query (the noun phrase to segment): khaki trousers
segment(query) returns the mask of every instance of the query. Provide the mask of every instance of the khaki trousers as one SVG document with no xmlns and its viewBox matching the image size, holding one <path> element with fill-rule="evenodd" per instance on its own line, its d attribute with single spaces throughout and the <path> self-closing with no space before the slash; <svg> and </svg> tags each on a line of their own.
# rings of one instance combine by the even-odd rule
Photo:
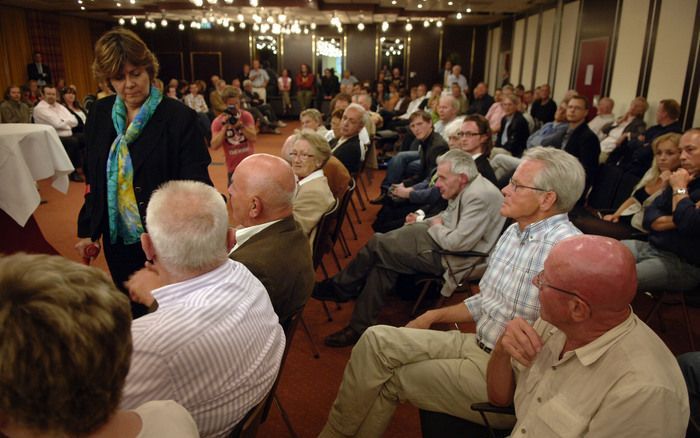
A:
<svg viewBox="0 0 700 438">
<path fill-rule="evenodd" d="M 476 345 L 475 335 L 453 331 L 448 332 L 380 326 L 374 326 L 367 329 L 354 349 L 347 365 L 338 395 L 330 411 L 328 422 L 319 437 L 359 437 L 380 438 L 390 422 L 397 404 L 407 402 L 422 409 L 450 414 L 477 423 L 483 423 L 479 414 L 470 409 L 471 403 L 487 401 L 486 380 L 485 376 L 489 355 Z M 498 427 L 507 427 L 515 424 L 513 418 L 508 416 L 494 416 L 492 424 Z"/>
</svg>

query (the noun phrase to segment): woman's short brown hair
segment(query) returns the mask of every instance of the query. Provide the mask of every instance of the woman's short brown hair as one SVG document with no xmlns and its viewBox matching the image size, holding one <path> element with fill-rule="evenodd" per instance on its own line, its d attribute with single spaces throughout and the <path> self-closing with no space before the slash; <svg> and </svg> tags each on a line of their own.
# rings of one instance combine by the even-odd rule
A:
<svg viewBox="0 0 700 438">
<path fill-rule="evenodd" d="M 306 141 L 310 145 L 317 162 L 321 165 L 316 168 L 318 169 L 322 168 L 326 163 L 332 154 L 331 149 L 326 139 L 316 132 L 309 129 L 303 129 L 297 133 L 292 143 L 292 145 L 301 140 Z"/>
<path fill-rule="evenodd" d="M 151 80 L 155 79 L 159 71 L 159 64 L 157 59 L 139 36 L 132 31 L 121 27 L 117 27 L 107 32 L 101 36 L 95 45 L 95 58 L 92 65 L 93 72 L 97 81 L 106 81 L 119 75 L 123 69 L 126 63 L 139 67 L 145 67 Z"/>
<path fill-rule="evenodd" d="M 17 254 L 0 257 L 0 381 L 0 413 L 14 422 L 40 432 L 50 432 L 63 436 L 81 436 L 88 435 L 104 425 L 118 408 L 132 353 L 131 328 L 131 314 L 127 297 L 117 290 L 110 278 L 102 271 L 79 264 L 58 256 Z"/>
</svg>

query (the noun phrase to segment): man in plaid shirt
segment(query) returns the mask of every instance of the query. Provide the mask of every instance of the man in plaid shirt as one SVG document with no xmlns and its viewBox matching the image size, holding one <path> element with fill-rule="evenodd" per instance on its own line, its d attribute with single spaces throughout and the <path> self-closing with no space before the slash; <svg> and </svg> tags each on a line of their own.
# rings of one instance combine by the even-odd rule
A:
<svg viewBox="0 0 700 438">
<path fill-rule="evenodd" d="M 320 437 L 381 437 L 398 403 L 406 401 L 422 409 L 450 414 L 481 424 L 480 415 L 469 408 L 472 403 L 487 400 L 485 373 L 491 351 L 508 322 L 518 316 L 531 323 L 539 316 L 538 290 L 532 283 L 533 277 L 539 273 L 550 250 L 560 240 L 580 233 L 568 219 L 567 214 L 580 198 L 585 182 L 584 170 L 576 158 L 559 149 L 536 147 L 527 152 L 508 185 L 503 190 L 505 199 L 500 213 L 514 221 L 499 240 L 489 260 L 489 266 L 480 283 L 480 293 L 456 305 L 428 311 L 402 328 L 375 325 L 367 330 L 354 348 L 336 399 Z M 433 323 L 463 323 L 476 322 L 476 333 L 428 330 Z M 492 424 L 498 427 L 512 425 L 512 417 L 494 418 Z"/>
</svg>

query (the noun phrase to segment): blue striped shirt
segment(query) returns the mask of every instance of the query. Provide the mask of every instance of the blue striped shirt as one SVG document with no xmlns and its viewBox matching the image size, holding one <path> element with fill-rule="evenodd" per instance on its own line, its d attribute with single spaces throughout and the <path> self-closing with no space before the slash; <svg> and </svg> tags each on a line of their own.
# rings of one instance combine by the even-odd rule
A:
<svg viewBox="0 0 700 438">
<path fill-rule="evenodd" d="M 532 279 L 544 268 L 544 262 L 553 246 L 559 241 L 581 233 L 569 220 L 567 214 L 559 214 L 529 225 L 522 232 L 517 223 L 512 224 L 498 241 L 494 250 L 489 258 L 488 267 L 479 284 L 480 293 L 466 299 L 465 304 L 476 322 L 476 337 L 489 348 L 493 348 L 508 322 L 516 317 L 521 317 L 532 324 L 540 316 L 539 289 L 532 284 Z"/>
<path fill-rule="evenodd" d="M 136 407 L 150 400 L 175 400 L 186 408 L 195 420 L 202 438 L 225 436 L 241 420 L 248 410 L 263 399 L 270 389 L 278 372 L 285 343 L 284 335 L 264 286 L 240 263 L 228 259 L 221 266 L 203 275 L 154 290 L 153 295 L 160 305 L 157 311 L 134 321 L 132 327 L 134 349 L 121 407 L 127 409 Z"/>
</svg>

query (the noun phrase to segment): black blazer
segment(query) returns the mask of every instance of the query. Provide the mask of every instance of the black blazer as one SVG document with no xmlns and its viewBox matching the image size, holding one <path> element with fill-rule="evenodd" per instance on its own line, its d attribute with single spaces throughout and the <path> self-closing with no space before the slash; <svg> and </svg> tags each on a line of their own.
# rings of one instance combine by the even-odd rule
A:
<svg viewBox="0 0 700 438">
<path fill-rule="evenodd" d="M 27 66 L 27 70 L 28 80 L 39 80 L 43 79 L 47 84 L 52 84 L 52 77 L 50 69 L 48 65 L 43 62 L 42 65 L 43 74 L 40 74 L 35 63 L 28 63 Z"/>
<path fill-rule="evenodd" d="M 333 151 L 333 155 L 344 164 L 348 171 L 353 175 L 357 174 L 359 172 L 361 165 L 361 154 L 359 136 L 355 134 L 355 136 L 345 141 L 343 144 Z M 337 137 L 330 142 L 331 150 L 335 147 L 339 140 Z"/>
<path fill-rule="evenodd" d="M 501 132 L 497 136 L 497 146 L 501 147 L 509 151 L 514 157 L 521 157 L 526 147 L 527 140 L 529 136 L 529 127 L 527 122 L 523 116 L 518 110 L 513 115 L 513 119 L 508 127 L 507 136 L 507 141 L 503 144 Z M 501 122 L 501 127 L 505 127 L 507 117 L 504 117 Z"/>
<path fill-rule="evenodd" d="M 213 185 L 209 176 L 208 169 L 211 159 L 204 142 L 204 136 L 198 126 L 196 113 L 177 100 L 164 97 L 138 139 L 129 148 L 134 170 L 133 185 L 139 211 L 145 227 L 146 208 L 151 195 L 162 183 L 171 180 L 194 180 Z M 110 96 L 96 101 L 88 116 L 85 128 L 85 138 L 87 147 L 86 184 L 85 200 L 78 217 L 78 237 L 90 237 L 95 240 L 110 230 L 107 219 L 106 167 L 109 151 L 116 134 L 111 117 L 111 112 L 116 96 Z"/>
<path fill-rule="evenodd" d="M 582 123 L 571 133 L 563 150 L 578 158 L 585 171 L 586 177 L 586 184 L 583 197 L 585 197 L 589 187 L 594 184 L 597 173 L 600 153 L 600 145 L 598 137 L 593 132 L 586 123 Z"/>
</svg>

